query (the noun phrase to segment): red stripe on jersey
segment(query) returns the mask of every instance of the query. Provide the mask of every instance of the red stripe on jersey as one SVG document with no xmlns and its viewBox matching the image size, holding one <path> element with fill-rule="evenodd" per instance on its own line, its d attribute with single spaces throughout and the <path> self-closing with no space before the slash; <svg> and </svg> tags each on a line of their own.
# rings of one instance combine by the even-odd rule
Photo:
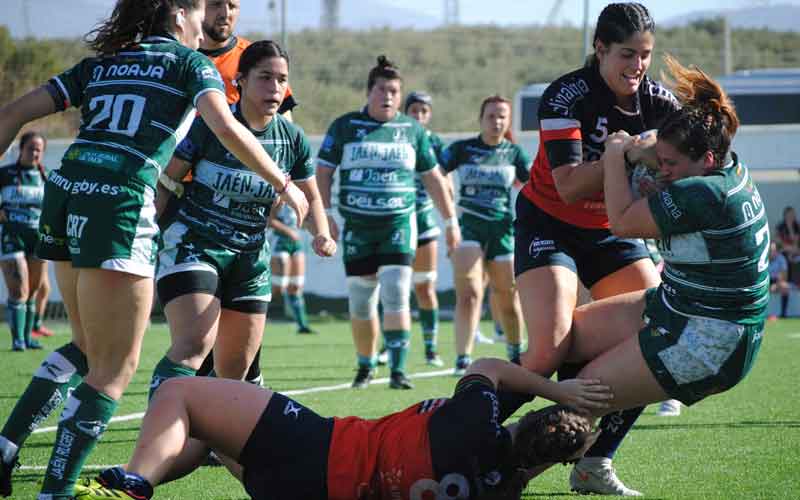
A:
<svg viewBox="0 0 800 500">
<path fill-rule="evenodd" d="M 582 136 L 580 128 L 566 128 L 568 129 L 544 130 L 540 130 L 540 140 L 545 142 L 553 140 L 582 140 Z"/>
</svg>

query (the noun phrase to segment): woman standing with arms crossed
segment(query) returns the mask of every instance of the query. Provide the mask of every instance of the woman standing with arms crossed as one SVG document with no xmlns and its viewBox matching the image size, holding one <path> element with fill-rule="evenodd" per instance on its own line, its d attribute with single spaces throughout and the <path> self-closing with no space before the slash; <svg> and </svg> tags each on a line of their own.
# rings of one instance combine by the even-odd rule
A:
<svg viewBox="0 0 800 500">
<path fill-rule="evenodd" d="M 378 297 L 384 307 L 383 330 L 390 357 L 390 387 L 396 389 L 414 388 L 404 373 L 411 328 L 410 299 L 412 268 L 417 237 L 415 213 L 415 174 L 421 174 L 423 183 L 445 221 L 448 249 L 455 247 L 460 239 L 450 192 L 441 172 L 425 131 L 417 121 L 398 112 L 402 102 L 402 80 L 399 69 L 382 55 L 369 74 L 367 84 L 367 105 L 362 110 L 345 114 L 332 123 L 320 149 L 316 175 L 325 208 L 331 208 L 331 188 L 335 171 L 340 169 L 339 211 L 344 218 L 343 249 L 352 330 L 357 353 L 358 371 L 353 383 L 353 388 L 365 388 L 373 377 L 376 364 L 376 342 L 380 332 L 377 311 Z M 331 234 L 336 238 L 339 229 L 330 217 Z"/>
<path fill-rule="evenodd" d="M 459 178 L 459 223 L 462 235 L 462 243 L 452 254 L 456 292 L 455 330 L 457 358 L 455 366 L 455 375 L 462 375 L 471 362 L 470 358 L 480 317 L 484 287 L 484 269 L 488 274 L 488 282 L 500 316 L 494 319 L 500 322 L 507 337 L 508 358 L 519 365 L 522 322 L 519 300 L 514 284 L 513 261 L 513 222 L 511 208 L 512 187 L 516 181 L 524 184 L 529 176 L 530 157 L 522 148 L 503 138 L 511 124 L 511 102 L 500 96 L 490 96 L 481 103 L 479 118 L 481 131 L 477 137 L 452 143 L 443 154 L 443 170 L 448 173 L 456 172 Z"/>
<path fill-rule="evenodd" d="M 37 310 L 35 298 L 47 272 L 47 262 L 35 257 L 35 246 L 38 240 L 38 229 L 46 176 L 41 160 L 46 147 L 46 139 L 39 132 L 27 132 L 20 137 L 19 146 L 20 152 L 17 161 L 13 164 L 0 168 L 0 221 L 2 228 L 0 239 L 0 263 L 8 291 L 6 314 L 12 336 L 12 350 L 41 349 L 41 344 L 31 338 Z"/>
<path fill-rule="evenodd" d="M 207 58 L 195 51 L 202 38 L 203 0 L 158 0 L 149 2 L 118 0 L 110 18 L 96 29 L 88 45 L 98 53 L 0 110 L 0 150 L 5 149 L 23 124 L 73 106 L 81 108 L 82 122 L 79 134 L 64 156 L 61 169 L 50 174 L 45 189 L 45 200 L 40 226 L 39 257 L 57 261 L 56 274 L 72 327 L 73 340 L 47 357 L 14 409 L 0 436 L 0 495 L 11 495 L 11 474 L 20 447 L 33 428 L 66 398 L 69 385 L 78 385 L 66 400 L 39 498 L 57 500 L 69 498 L 83 464 L 103 432 L 136 368 L 152 301 L 157 229 L 154 203 L 155 189 L 160 173 L 198 109 L 202 117 L 227 148 L 272 185 L 284 200 L 296 207 L 302 220 L 308 208 L 304 195 L 271 160 L 251 133 L 234 118 L 226 104 L 221 77 Z"/>
<path fill-rule="evenodd" d="M 541 140 L 530 181 L 518 196 L 515 247 L 515 273 L 529 339 L 529 348 L 522 358 L 523 366 L 547 377 L 558 369 L 560 378 L 574 376 L 581 366 L 562 366 L 569 344 L 567 340 L 577 299 L 578 280 L 584 284 L 595 300 L 658 285 L 659 279 L 642 240 L 620 238 L 610 233 L 602 189 L 604 144 L 610 133 L 623 130 L 632 135 L 658 127 L 666 115 L 680 106 L 668 91 L 647 76 L 654 44 L 655 25 L 646 8 L 639 3 L 614 3 L 606 6 L 599 16 L 594 37 L 594 53 L 584 67 L 561 77 L 551 84 L 542 97 L 539 110 Z M 638 496 L 639 492 L 627 488 L 616 476 L 610 461 L 623 438 L 641 412 L 640 408 L 606 416 L 601 423 L 602 434 L 595 445 L 576 466 L 570 478 L 572 489 L 595 493 Z M 640 151 L 635 147 L 626 155 L 634 163 Z"/>
<path fill-rule="evenodd" d="M 269 261 L 270 249 L 265 232 L 270 209 L 276 198 L 275 191 L 231 154 L 213 134 L 203 117 L 196 119 L 186 138 L 178 147 L 164 174 L 177 185 L 192 168 L 193 179 L 180 199 L 177 220 L 163 232 L 164 248 L 160 251 L 157 279 L 158 294 L 170 325 L 172 344 L 155 368 L 150 387 L 151 397 L 161 383 L 169 378 L 194 375 L 213 345 L 215 373 L 224 378 L 243 379 L 261 343 L 271 294 Z M 242 97 L 233 107 L 235 117 L 252 132 L 282 171 L 296 182 L 310 203 L 314 248 L 320 256 L 332 256 L 336 247 L 328 232 L 327 222 L 314 178 L 310 147 L 302 131 L 277 113 L 288 84 L 289 56 L 273 41 L 259 41 L 247 46 L 240 59 L 237 83 Z M 168 203 L 169 190 L 163 183 L 159 188 L 157 208 L 162 209 Z"/>
</svg>

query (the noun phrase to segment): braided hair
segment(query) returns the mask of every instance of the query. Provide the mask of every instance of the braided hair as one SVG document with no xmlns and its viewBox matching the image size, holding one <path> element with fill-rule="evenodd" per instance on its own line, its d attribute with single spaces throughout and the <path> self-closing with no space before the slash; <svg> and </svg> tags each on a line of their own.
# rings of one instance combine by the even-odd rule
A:
<svg viewBox="0 0 800 500">
<path fill-rule="evenodd" d="M 598 40 L 607 47 L 614 43 L 622 43 L 629 39 L 633 34 L 646 32 L 655 33 L 655 23 L 648 10 L 645 6 L 639 3 L 629 2 L 631 3 L 611 3 L 604 8 L 598 18 L 594 34 L 593 45 L 596 52 Z M 587 65 L 595 65 L 597 61 L 596 53 L 587 57 Z"/>
<path fill-rule="evenodd" d="M 697 161 L 707 152 L 712 151 L 717 168 L 721 167 L 726 160 L 732 140 L 739 126 L 739 121 L 733 103 L 718 83 L 697 67 L 684 67 L 673 56 L 665 55 L 664 60 L 672 78 L 661 76 L 670 86 L 683 107 L 667 116 L 658 133 L 658 139 L 666 141 L 693 161 Z"/>
<path fill-rule="evenodd" d="M 519 500 L 527 484 L 527 470 L 538 465 L 550 463 L 566 462 L 583 448 L 592 431 L 592 423 L 590 418 L 565 405 L 555 405 L 529 412 L 519 420 L 513 446 L 504 466 L 503 481 L 496 487 L 480 495 L 480 500 Z"/>
</svg>

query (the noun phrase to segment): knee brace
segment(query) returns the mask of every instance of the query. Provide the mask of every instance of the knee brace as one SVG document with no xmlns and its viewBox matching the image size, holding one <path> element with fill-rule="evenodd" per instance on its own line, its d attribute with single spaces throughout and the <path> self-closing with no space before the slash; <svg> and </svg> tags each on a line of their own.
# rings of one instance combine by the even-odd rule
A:
<svg viewBox="0 0 800 500">
<path fill-rule="evenodd" d="M 352 318 L 363 320 L 368 320 L 373 318 L 377 315 L 378 293 L 378 281 L 359 276 L 351 276 L 346 278 L 348 293 L 348 298 L 349 312 Z"/>
<path fill-rule="evenodd" d="M 400 313 L 410 310 L 410 296 L 412 269 L 410 266 L 393 265 L 387 265 L 379 267 L 378 274 L 378 281 L 380 284 L 380 298 L 385 312 L 390 313 Z"/>
<path fill-rule="evenodd" d="M 289 276 L 277 275 L 272 275 L 271 280 L 272 286 L 279 288 L 282 290 L 286 288 L 290 280 Z"/>
<path fill-rule="evenodd" d="M 433 271 L 421 272 L 416 272 L 418 271 L 413 272 L 413 284 L 416 285 L 429 282 L 435 282 L 437 277 L 437 271 Z"/>
</svg>

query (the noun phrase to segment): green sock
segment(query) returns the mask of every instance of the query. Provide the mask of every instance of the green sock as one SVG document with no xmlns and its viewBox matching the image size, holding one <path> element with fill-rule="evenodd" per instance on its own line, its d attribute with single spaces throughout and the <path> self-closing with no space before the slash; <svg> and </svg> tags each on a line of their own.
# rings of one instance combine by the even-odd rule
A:
<svg viewBox="0 0 800 500">
<path fill-rule="evenodd" d="M 424 309 L 419 309 L 419 317 L 422 329 L 424 343 L 426 354 L 429 355 L 435 354 L 437 350 L 438 316 L 439 311 L 438 308 L 430 310 Z"/>
<path fill-rule="evenodd" d="M 282 291 L 282 303 L 284 315 L 287 319 L 295 319 L 293 310 L 292 309 L 289 298 L 289 295 L 287 291 Z"/>
<path fill-rule="evenodd" d="M 73 343 L 68 343 L 50 354 L 41 364 L 22 396 L 18 400 L 2 430 L 2 436 L 18 446 L 22 446 L 31 433 L 35 429 L 56 409 L 67 399 L 72 389 L 81 383 L 88 370 L 88 364 L 85 356 Z"/>
<path fill-rule="evenodd" d="M 404 374 L 410 342 L 410 332 L 407 330 L 387 330 L 384 335 L 387 347 L 389 351 L 389 361 L 390 371 L 393 373 L 399 372 Z"/>
<path fill-rule="evenodd" d="M 26 312 L 26 307 L 24 303 L 18 302 L 8 299 L 7 303 L 6 316 L 11 331 L 12 339 L 16 341 L 24 341 L 25 337 L 24 333 Z"/>
<path fill-rule="evenodd" d="M 365 368 L 374 369 L 377 363 L 377 360 L 375 356 L 369 357 L 371 356 L 364 356 L 358 353 L 357 358 L 358 368 Z"/>
<path fill-rule="evenodd" d="M 148 397 L 148 401 L 151 400 L 155 392 L 162 383 L 168 379 L 172 378 L 188 376 L 193 376 L 196 374 L 196 370 L 174 362 L 172 361 L 165 355 L 158 363 L 155 368 L 152 377 Z"/>
<path fill-rule="evenodd" d="M 33 321 L 33 328 L 31 328 L 35 331 L 40 329 L 42 324 L 42 316 L 37 312 L 38 308 L 34 310 Z"/>
<path fill-rule="evenodd" d="M 31 341 L 31 334 L 33 330 L 35 312 L 36 308 L 36 303 L 35 299 L 27 301 L 25 308 L 24 335 L 26 345 L 30 345 Z"/>
<path fill-rule="evenodd" d="M 288 303 L 294 318 L 299 328 L 303 328 L 307 327 L 307 317 L 303 298 L 301 294 L 289 294 L 287 293 L 284 298 Z"/>
<path fill-rule="evenodd" d="M 72 393 L 66 402 L 60 418 L 54 445 L 42 486 L 40 497 L 55 500 L 72 499 L 73 489 L 85 461 L 104 432 L 110 419 L 116 410 L 118 402 L 85 383 L 81 383 Z"/>
</svg>

